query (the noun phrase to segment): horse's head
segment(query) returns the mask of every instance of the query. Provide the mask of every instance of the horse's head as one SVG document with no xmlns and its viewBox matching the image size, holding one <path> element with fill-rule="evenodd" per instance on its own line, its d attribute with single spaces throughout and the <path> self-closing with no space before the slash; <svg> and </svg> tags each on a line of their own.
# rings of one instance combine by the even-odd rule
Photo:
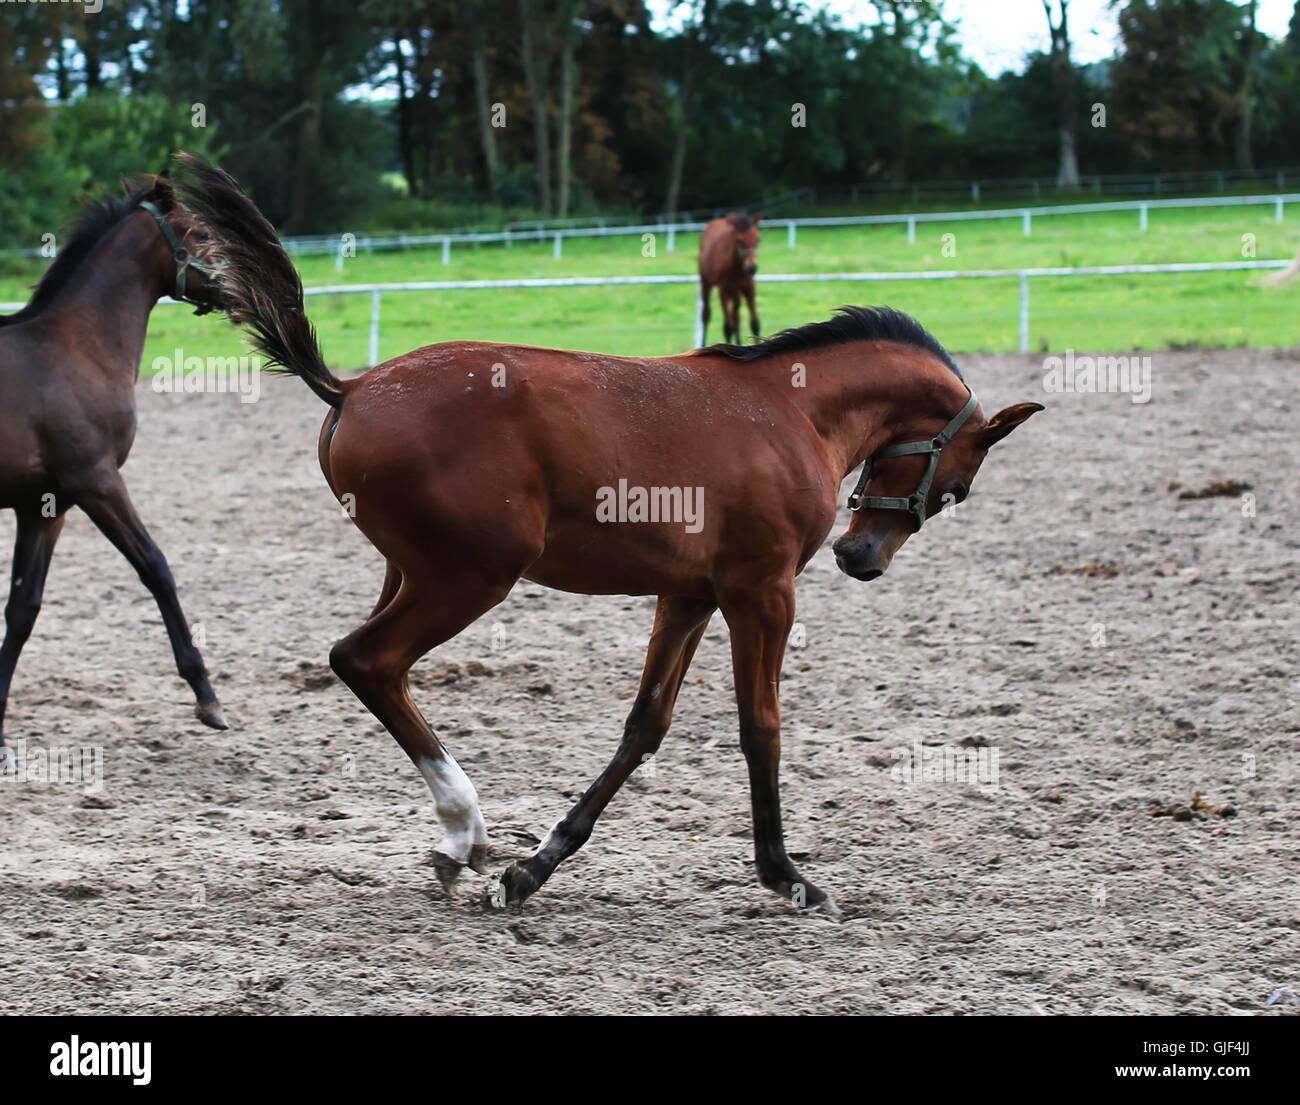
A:
<svg viewBox="0 0 1300 1105">
<path fill-rule="evenodd" d="M 217 256 L 218 249 L 205 225 L 179 198 L 166 170 L 138 187 L 122 177 L 123 187 L 129 197 L 139 197 L 138 207 L 153 218 L 159 232 L 159 261 L 164 287 L 173 298 L 195 305 L 197 314 L 205 314 L 221 305 L 219 273 L 222 263 Z"/>
<path fill-rule="evenodd" d="M 759 222 L 762 216 L 761 212 L 756 215 L 728 214 L 725 218 L 735 232 L 735 254 L 737 261 L 747 276 L 752 277 L 758 270 Z"/>
<path fill-rule="evenodd" d="M 934 417 L 918 417 L 900 426 L 888 442 L 866 459 L 862 476 L 849 504 L 854 513 L 848 530 L 832 546 L 840 569 L 855 579 L 872 580 L 882 575 L 903 543 L 931 516 L 964 500 L 990 446 L 1001 440 L 1043 406 L 1032 402 L 1014 404 L 985 421 L 973 395 L 959 411 L 955 409 L 946 424 Z"/>
</svg>

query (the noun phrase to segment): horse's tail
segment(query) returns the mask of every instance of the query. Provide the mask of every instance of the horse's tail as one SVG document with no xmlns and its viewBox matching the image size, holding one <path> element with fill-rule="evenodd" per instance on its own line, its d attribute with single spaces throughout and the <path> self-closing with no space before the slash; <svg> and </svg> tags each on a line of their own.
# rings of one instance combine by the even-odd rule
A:
<svg viewBox="0 0 1300 1105">
<path fill-rule="evenodd" d="M 337 410 L 343 405 L 345 385 L 327 368 L 312 325 L 305 312 L 302 280 L 271 225 L 233 177 L 196 156 L 180 153 L 175 157 L 192 179 L 180 186 L 183 201 L 218 242 L 214 250 L 223 264 L 217 277 L 219 306 L 233 323 L 248 329 L 253 347 L 265 356 L 270 368 L 298 375 L 317 396 Z"/>
<path fill-rule="evenodd" d="M 1282 285 L 1290 282 L 1300 275 L 1300 254 L 1299 252 L 1287 267 L 1261 279 L 1259 284 L 1270 286 Z"/>
</svg>

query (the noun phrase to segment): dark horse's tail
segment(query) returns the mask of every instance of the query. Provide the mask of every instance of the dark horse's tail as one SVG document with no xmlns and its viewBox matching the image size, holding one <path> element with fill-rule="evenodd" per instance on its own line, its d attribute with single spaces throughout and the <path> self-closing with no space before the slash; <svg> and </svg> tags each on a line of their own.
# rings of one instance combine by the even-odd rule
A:
<svg viewBox="0 0 1300 1105">
<path fill-rule="evenodd" d="M 220 306 L 232 322 L 249 330 L 252 346 L 266 357 L 270 368 L 298 375 L 314 393 L 337 410 L 343 405 L 344 385 L 326 366 L 312 325 L 305 312 L 303 287 L 296 269 L 271 225 L 233 177 L 198 157 L 182 153 L 175 156 L 191 178 L 179 187 L 183 201 L 218 242 L 215 251 L 225 263 L 218 278 Z"/>
</svg>

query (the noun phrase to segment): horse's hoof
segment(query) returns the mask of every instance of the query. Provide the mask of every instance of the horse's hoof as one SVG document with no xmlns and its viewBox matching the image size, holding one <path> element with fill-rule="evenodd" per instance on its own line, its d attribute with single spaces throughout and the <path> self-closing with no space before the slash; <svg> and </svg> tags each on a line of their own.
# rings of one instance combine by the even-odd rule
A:
<svg viewBox="0 0 1300 1105">
<path fill-rule="evenodd" d="M 441 852 L 434 849 L 431 861 L 441 885 L 448 896 L 454 896 L 456 882 L 465 865 Z"/>
<path fill-rule="evenodd" d="M 478 874 L 487 875 L 487 844 L 476 844 L 471 847 L 470 855 L 467 865 Z"/>
<path fill-rule="evenodd" d="M 196 715 L 202 723 L 214 729 L 221 730 L 229 730 L 229 724 L 218 701 L 214 699 L 207 703 L 201 703 L 196 706 Z"/>
<path fill-rule="evenodd" d="M 488 906 L 497 909 L 502 909 L 511 904 L 520 904 L 535 892 L 540 885 L 534 876 L 525 869 L 519 862 L 514 862 L 503 871 L 498 882 L 490 891 L 488 897 Z"/>
<path fill-rule="evenodd" d="M 805 907 L 807 912 L 820 915 L 829 920 L 839 922 L 843 920 L 843 912 L 829 896 L 825 896 L 820 902 L 812 903 Z"/>
</svg>

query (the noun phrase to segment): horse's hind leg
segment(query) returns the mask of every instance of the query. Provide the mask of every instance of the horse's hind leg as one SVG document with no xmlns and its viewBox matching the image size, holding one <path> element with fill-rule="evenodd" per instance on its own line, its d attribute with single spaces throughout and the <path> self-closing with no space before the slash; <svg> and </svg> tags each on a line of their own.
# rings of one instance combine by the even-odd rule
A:
<svg viewBox="0 0 1300 1105">
<path fill-rule="evenodd" d="M 498 905 L 522 901 L 540 887 L 563 860 L 578 850 L 588 839 L 596 821 L 625 780 L 649 756 L 657 750 L 670 725 L 676 698 L 687 670 L 715 607 L 712 602 L 660 597 L 640 688 L 625 725 L 623 738 L 611 762 L 566 816 L 558 822 L 532 856 L 512 864 L 501 876 L 501 890 L 492 902 Z"/>
<path fill-rule="evenodd" d="M 18 511 L 17 516 L 17 530 L 12 568 L 10 595 L 5 610 L 6 632 L 0 650 L 0 747 L 4 746 L 3 722 L 11 680 L 21 651 L 29 637 L 40 609 L 45 581 L 55 545 L 64 523 L 65 515 L 46 518 L 37 511 Z"/>
<path fill-rule="evenodd" d="M 757 341 L 760 336 L 760 325 L 756 307 L 756 298 L 754 286 L 752 280 L 745 286 L 744 294 L 748 307 L 753 338 Z M 739 327 L 739 319 L 737 319 L 737 331 Z"/>
<path fill-rule="evenodd" d="M 369 616 L 372 618 L 389 605 L 398 592 L 403 578 L 400 569 L 394 561 L 388 560 L 386 564 L 386 571 L 380 594 Z"/>
<path fill-rule="evenodd" d="M 100 530 L 127 559 L 157 603 L 170 641 L 179 674 L 191 687 L 197 701 L 196 716 L 207 726 L 224 730 L 228 725 L 208 678 L 201 654 L 193 642 L 189 627 L 176 593 L 175 583 L 165 557 L 139 519 L 120 475 L 115 469 L 99 473 L 92 489 L 78 496 L 77 502 Z"/>
<path fill-rule="evenodd" d="M 364 624 L 333 647 L 329 656 L 332 669 L 393 736 L 427 780 L 445 836 L 434 851 L 434 864 L 440 880 L 449 891 L 465 865 L 483 872 L 486 855 L 486 830 L 474 786 L 433 732 L 410 697 L 407 674 L 411 666 L 430 649 L 454 636 L 506 597 L 515 579 L 493 586 L 479 578 L 438 576 L 438 585 L 417 584 L 406 575 L 395 595 Z M 394 570 L 391 565 L 385 584 L 386 590 Z"/>
<path fill-rule="evenodd" d="M 710 319 L 710 310 L 711 288 L 708 282 L 701 279 L 699 312 L 700 316 L 700 337 L 699 344 L 702 348 L 706 344 L 707 330 Z"/>
</svg>

